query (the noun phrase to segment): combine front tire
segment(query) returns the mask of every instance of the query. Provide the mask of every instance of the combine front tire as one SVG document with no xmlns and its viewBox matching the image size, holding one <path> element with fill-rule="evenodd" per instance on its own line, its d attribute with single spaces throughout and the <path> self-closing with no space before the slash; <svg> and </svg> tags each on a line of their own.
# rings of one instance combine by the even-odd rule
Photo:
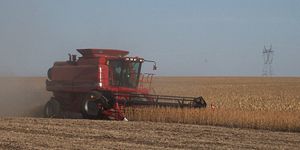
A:
<svg viewBox="0 0 300 150">
<path fill-rule="evenodd" d="M 83 118 L 90 119 L 96 119 L 98 117 L 99 113 L 100 110 L 101 112 L 101 108 L 99 108 L 99 105 L 101 105 L 103 110 L 103 106 L 106 104 L 103 102 L 102 103 L 103 97 L 103 96 L 101 92 L 95 91 L 89 92 L 82 102 L 82 114 Z"/>
<path fill-rule="evenodd" d="M 97 117 L 98 115 L 99 110 L 98 112 L 98 110 L 96 101 L 88 99 L 85 99 L 82 104 L 82 114 L 83 118 L 88 119 L 93 119 Z"/>
<path fill-rule="evenodd" d="M 44 111 L 44 116 L 47 118 L 56 118 L 60 117 L 61 110 L 60 109 L 60 104 L 57 100 L 53 99 L 52 99 L 48 101 L 45 106 Z"/>
</svg>

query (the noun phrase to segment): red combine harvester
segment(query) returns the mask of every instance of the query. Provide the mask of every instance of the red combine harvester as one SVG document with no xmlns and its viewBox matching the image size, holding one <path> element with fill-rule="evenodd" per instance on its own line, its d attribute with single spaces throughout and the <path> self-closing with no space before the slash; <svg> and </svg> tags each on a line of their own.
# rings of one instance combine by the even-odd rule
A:
<svg viewBox="0 0 300 150">
<path fill-rule="evenodd" d="M 74 113 L 81 114 L 82 118 L 97 119 L 102 119 L 123 120 L 124 118 L 120 108 L 131 106 L 155 106 L 178 107 L 183 107 L 206 108 L 206 101 L 201 97 L 184 97 L 178 96 L 156 95 L 150 94 L 150 90 L 153 74 L 141 74 L 142 63 L 147 62 L 153 63 L 153 70 L 156 70 L 156 62 L 138 57 L 128 57 L 129 52 L 124 50 L 102 49 L 76 49 L 82 56 L 77 59 L 76 55 L 69 55 L 69 61 L 55 62 L 53 66 L 48 71 L 48 78 L 46 81 L 46 89 L 53 92 L 53 96 L 47 103 L 44 110 L 45 116 L 50 118 L 55 117 L 63 117 L 69 113 Z"/>
</svg>

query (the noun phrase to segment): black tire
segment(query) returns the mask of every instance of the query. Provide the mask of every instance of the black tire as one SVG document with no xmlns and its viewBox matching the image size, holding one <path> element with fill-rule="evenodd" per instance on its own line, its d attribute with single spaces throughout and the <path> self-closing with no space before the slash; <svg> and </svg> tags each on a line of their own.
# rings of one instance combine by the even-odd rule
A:
<svg viewBox="0 0 300 150">
<path fill-rule="evenodd" d="M 96 119 L 98 116 L 100 111 L 98 107 L 98 102 L 100 98 L 101 100 L 102 94 L 103 93 L 96 91 L 92 91 L 88 93 L 83 100 L 81 105 L 81 109 L 83 118 L 88 119 Z"/>
<path fill-rule="evenodd" d="M 54 99 L 52 99 L 48 101 L 45 106 L 44 111 L 44 117 L 49 118 L 59 118 L 61 113 L 60 103 L 56 100 Z"/>
<path fill-rule="evenodd" d="M 83 118 L 88 119 L 93 119 L 97 118 L 97 117 L 99 113 L 99 112 L 96 101 L 88 99 L 85 99 L 82 103 L 82 114 Z"/>
</svg>

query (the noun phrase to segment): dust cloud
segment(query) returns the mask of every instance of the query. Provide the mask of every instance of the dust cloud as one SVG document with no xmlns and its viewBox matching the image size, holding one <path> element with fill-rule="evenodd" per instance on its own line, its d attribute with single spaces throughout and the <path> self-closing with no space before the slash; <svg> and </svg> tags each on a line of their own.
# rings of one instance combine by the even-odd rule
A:
<svg viewBox="0 0 300 150">
<path fill-rule="evenodd" d="M 45 82 L 46 78 L 40 77 L 0 77 L 0 116 L 16 116 L 21 117 L 19 116 L 26 117 L 43 117 L 43 110 L 45 103 L 50 99 L 51 93 L 46 91 L 45 86 Z"/>
</svg>

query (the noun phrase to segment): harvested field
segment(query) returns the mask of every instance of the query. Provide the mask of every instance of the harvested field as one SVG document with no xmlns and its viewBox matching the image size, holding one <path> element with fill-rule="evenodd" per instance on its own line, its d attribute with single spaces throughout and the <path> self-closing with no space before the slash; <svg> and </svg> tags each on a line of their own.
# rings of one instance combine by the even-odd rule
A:
<svg viewBox="0 0 300 150">
<path fill-rule="evenodd" d="M 128 114 L 128 119 L 138 121 L 122 122 L 108 121 L 57 119 L 29 118 L 42 116 L 43 106 L 52 94 L 45 91 L 45 78 L 41 77 L 19 78 L 10 78 L 0 77 L 0 149 L 106 149 L 160 149 L 164 148 L 193 149 L 205 148 L 218 149 L 300 149 L 300 133 L 278 132 L 273 131 L 299 131 L 300 107 L 300 78 L 244 78 L 214 77 L 210 78 L 200 77 L 161 77 L 155 78 L 153 85 L 157 94 L 192 96 L 203 96 L 209 105 L 213 103 L 217 108 L 213 112 L 211 109 L 203 110 L 152 109 L 152 108 L 140 110 L 140 113 Z M 266 129 L 268 130 L 239 129 L 244 128 Z M 198 113 L 202 113 L 202 117 L 194 117 Z M 195 114 L 191 118 L 190 113 Z M 158 123 L 154 121 L 170 123 Z M 138 120 L 145 120 L 139 123 Z"/>
<path fill-rule="evenodd" d="M 300 145 L 300 134 L 296 133 L 276 132 L 272 132 L 260 130 L 251 130 L 232 128 L 194 125 L 161 123 L 141 122 L 127 122 L 105 121 L 58 119 L 26 118 L 0 118 L 0 149 L 299 149 Z"/>
</svg>

